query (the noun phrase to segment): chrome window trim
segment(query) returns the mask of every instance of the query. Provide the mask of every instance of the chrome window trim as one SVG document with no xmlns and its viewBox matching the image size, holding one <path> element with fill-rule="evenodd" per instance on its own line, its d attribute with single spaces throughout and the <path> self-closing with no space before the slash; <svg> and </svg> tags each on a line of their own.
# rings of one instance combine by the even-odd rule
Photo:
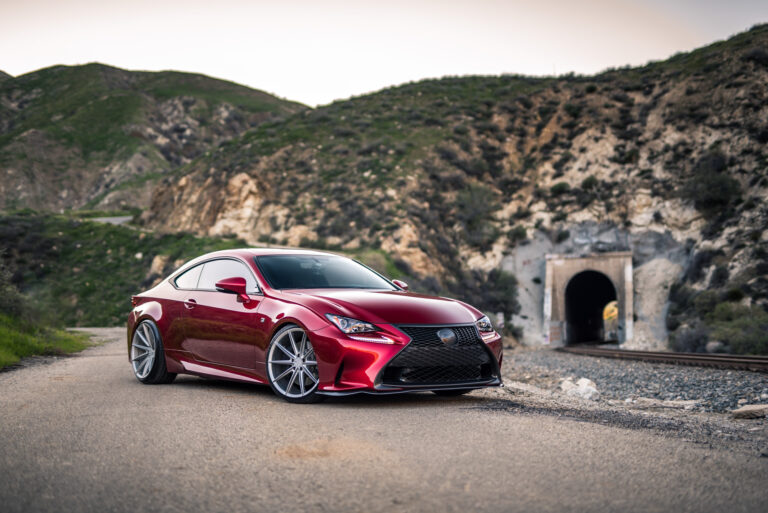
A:
<svg viewBox="0 0 768 513">
<path fill-rule="evenodd" d="M 193 291 L 220 292 L 215 289 L 191 288 L 182 288 L 176 285 L 176 281 L 181 275 L 194 268 L 199 266 L 203 266 L 208 263 L 220 260 L 230 260 L 235 261 L 243 265 L 253 279 L 257 289 L 255 292 L 246 292 L 250 295 L 263 295 L 263 288 L 252 270 L 247 263 L 239 258 L 230 256 L 224 256 L 220 257 L 214 257 L 200 262 L 181 270 L 169 278 L 169 281 L 176 290 Z M 202 269 L 201 271 L 200 277 L 202 277 Z"/>
</svg>

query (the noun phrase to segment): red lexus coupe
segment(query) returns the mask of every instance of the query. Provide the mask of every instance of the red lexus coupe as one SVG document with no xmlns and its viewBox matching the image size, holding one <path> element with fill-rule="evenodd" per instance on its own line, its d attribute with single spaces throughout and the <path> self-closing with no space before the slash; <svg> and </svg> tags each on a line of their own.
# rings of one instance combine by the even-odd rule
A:
<svg viewBox="0 0 768 513">
<path fill-rule="evenodd" d="M 459 395 L 478 388 L 501 385 L 502 343 L 489 320 L 478 310 L 460 301 L 411 293 L 404 282 L 389 280 L 354 260 L 324 252 L 277 249 L 240 249 L 212 253 L 193 259 L 155 287 L 132 298 L 133 307 L 127 324 L 128 354 L 135 375 L 140 382 L 148 384 L 170 383 L 178 373 L 270 385 L 276 394 L 289 402 L 312 403 L 326 396 L 359 393 L 396 393 L 427 390 L 443 395 Z"/>
</svg>

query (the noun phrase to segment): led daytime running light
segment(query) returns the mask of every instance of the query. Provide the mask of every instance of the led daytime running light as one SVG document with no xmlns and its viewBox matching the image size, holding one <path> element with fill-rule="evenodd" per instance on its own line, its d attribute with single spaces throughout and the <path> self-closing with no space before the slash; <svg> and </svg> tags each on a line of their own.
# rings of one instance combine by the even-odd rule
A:
<svg viewBox="0 0 768 513">
<path fill-rule="evenodd" d="M 390 345 L 395 344 L 395 341 L 386 337 L 382 336 L 361 336 L 349 335 L 349 339 L 350 338 L 357 341 L 371 342 L 376 343 L 386 344 Z"/>
</svg>

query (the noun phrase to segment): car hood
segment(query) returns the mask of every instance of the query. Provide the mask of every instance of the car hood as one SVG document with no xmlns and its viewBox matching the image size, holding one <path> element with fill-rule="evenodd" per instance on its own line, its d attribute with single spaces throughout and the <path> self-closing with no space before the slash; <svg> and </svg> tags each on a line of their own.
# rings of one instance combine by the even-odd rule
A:
<svg viewBox="0 0 768 513">
<path fill-rule="evenodd" d="M 379 324 L 455 324 L 472 323 L 482 316 L 480 312 L 468 305 L 456 300 L 401 291 L 356 290 L 344 289 L 305 289 L 281 292 L 287 298 L 306 306 L 322 317 L 326 313 L 337 314 Z"/>
</svg>

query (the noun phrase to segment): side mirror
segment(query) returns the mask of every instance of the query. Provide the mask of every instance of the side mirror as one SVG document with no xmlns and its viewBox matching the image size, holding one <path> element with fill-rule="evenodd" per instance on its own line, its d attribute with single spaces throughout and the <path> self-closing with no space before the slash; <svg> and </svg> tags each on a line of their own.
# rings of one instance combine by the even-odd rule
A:
<svg viewBox="0 0 768 513">
<path fill-rule="evenodd" d="M 247 303 L 251 300 L 246 291 L 246 280 L 241 277 L 231 277 L 219 281 L 215 285 L 217 291 L 237 294 L 237 301 L 243 303 Z"/>
<path fill-rule="evenodd" d="M 400 280 L 394 279 L 396 280 L 392 280 L 392 283 L 396 285 L 398 287 L 404 290 L 404 291 L 408 291 L 408 284 L 405 282 Z"/>
</svg>

